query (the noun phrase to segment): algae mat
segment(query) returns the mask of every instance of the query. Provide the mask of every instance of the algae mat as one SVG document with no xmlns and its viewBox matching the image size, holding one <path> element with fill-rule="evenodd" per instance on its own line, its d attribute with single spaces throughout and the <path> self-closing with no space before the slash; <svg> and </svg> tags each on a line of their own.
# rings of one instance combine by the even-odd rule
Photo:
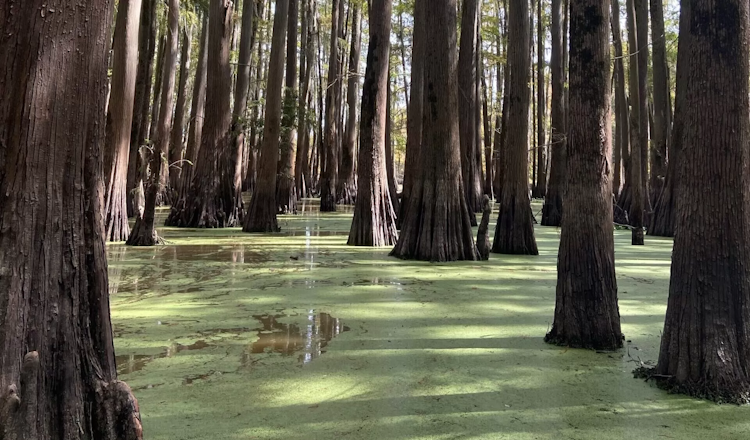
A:
<svg viewBox="0 0 750 440">
<path fill-rule="evenodd" d="M 620 307 L 627 348 L 610 354 L 548 346 L 541 340 L 552 324 L 559 229 L 537 227 L 540 257 L 492 256 L 489 262 L 438 264 L 406 262 L 388 257 L 388 249 L 355 248 L 346 246 L 351 213 L 321 214 L 308 202 L 303 216 L 281 216 L 282 234 L 247 235 L 238 230 L 161 230 L 169 245 L 147 249 L 126 248 L 118 243 L 109 247 L 112 309 L 120 376 L 133 387 L 140 403 L 146 439 L 409 439 L 745 439 L 750 437 L 750 408 L 723 406 L 668 394 L 632 377 L 631 371 L 642 362 L 656 361 L 667 296 L 672 241 L 648 238 L 645 248 L 630 247 L 629 231 L 615 231 Z"/>
</svg>

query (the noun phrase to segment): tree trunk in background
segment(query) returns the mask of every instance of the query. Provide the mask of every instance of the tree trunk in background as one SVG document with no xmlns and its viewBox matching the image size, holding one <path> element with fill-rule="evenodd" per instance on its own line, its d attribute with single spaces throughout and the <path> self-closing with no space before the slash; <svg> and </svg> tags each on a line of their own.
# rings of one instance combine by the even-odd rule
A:
<svg viewBox="0 0 750 440">
<path fill-rule="evenodd" d="M 176 202 L 179 195 L 179 185 L 181 172 L 183 168 L 184 145 L 183 138 L 187 96 L 188 92 L 188 80 L 190 69 L 191 29 L 183 28 L 183 36 L 182 49 L 180 59 L 180 76 L 178 87 L 177 99 L 169 149 L 169 184 L 170 186 L 169 197 L 171 201 Z"/>
<path fill-rule="evenodd" d="M 146 145 L 146 138 L 148 131 L 148 118 L 151 98 L 151 79 L 153 75 L 153 62 L 156 43 L 156 17 L 155 10 L 156 0 L 143 0 L 140 21 L 138 49 L 139 53 L 134 103 L 134 111 L 131 132 L 126 194 L 127 213 L 128 217 L 141 216 L 143 205 L 135 206 L 143 200 L 135 197 L 137 190 L 142 188 L 146 165 L 142 158 L 141 146 Z"/>
<path fill-rule="evenodd" d="M 644 245 L 643 232 L 644 196 L 642 181 L 641 150 L 643 146 L 643 139 L 642 132 L 648 129 L 642 125 L 644 120 L 648 121 L 648 116 L 640 114 L 647 109 L 640 101 L 647 99 L 642 93 L 640 77 L 641 73 L 640 58 L 637 48 L 642 47 L 638 39 L 640 35 L 637 31 L 637 20 L 634 0 L 627 0 L 628 16 L 629 59 L 631 111 L 630 140 L 631 140 L 630 173 L 627 177 L 632 198 L 628 212 L 632 231 L 632 245 Z M 648 142 L 648 135 L 645 140 Z"/>
<path fill-rule="evenodd" d="M 457 58 L 455 48 L 457 44 L 456 0 L 430 0 L 429 8 L 425 7 L 425 34 L 424 65 L 424 121 L 420 164 L 406 211 L 399 240 L 391 254 L 402 259 L 434 261 L 476 260 L 480 257 L 474 241 L 468 206 L 462 186 L 458 115 Z"/>
<path fill-rule="evenodd" d="M 677 232 L 674 243 L 669 299 L 656 374 L 671 389 L 699 397 L 726 403 L 747 404 L 750 400 L 750 282 L 750 225 L 747 221 L 750 205 L 747 189 L 750 185 L 750 160 L 748 148 L 750 141 L 750 109 L 748 81 L 750 60 L 748 55 L 749 3 L 744 1 L 730 0 L 719 3 L 706 0 L 689 0 L 690 17 L 689 44 L 679 48 L 690 51 L 685 103 L 684 141 L 678 168 Z"/>
<path fill-rule="evenodd" d="M 189 125 L 187 147 L 185 158 L 188 162 L 184 165 L 180 175 L 179 194 L 178 200 L 182 198 L 189 189 L 194 175 L 197 162 L 205 116 L 206 89 L 207 73 L 208 45 L 208 15 L 205 15 L 203 21 L 200 39 L 200 45 L 198 62 L 196 70 L 196 76 L 193 88 L 193 94 L 191 106 L 191 119 Z"/>
<path fill-rule="evenodd" d="M 510 75 L 509 63 L 507 57 L 507 25 L 503 26 L 503 22 L 501 20 L 501 33 L 498 34 L 497 49 L 496 57 L 499 59 L 505 58 L 502 75 L 498 74 L 497 78 L 498 96 L 499 100 L 500 112 L 496 118 L 495 131 L 493 163 L 494 174 L 493 179 L 493 191 L 497 202 L 502 194 L 502 179 L 504 164 L 504 152 L 507 122 L 507 103 Z M 507 17 L 507 6 L 504 10 L 504 17 Z M 498 14 L 500 14 L 500 6 L 498 1 Z"/>
<path fill-rule="evenodd" d="M 111 241 L 125 241 L 129 234 L 126 197 L 130 142 L 134 104 L 134 99 L 138 60 L 138 34 L 141 11 L 141 0 L 121 0 L 118 9 L 114 40 L 110 102 L 108 106 L 104 162 L 105 170 L 105 203 L 104 208 L 105 230 L 105 239 Z"/>
<path fill-rule="evenodd" d="M 414 32 L 412 44 L 411 89 L 410 105 L 407 109 L 407 129 L 406 152 L 402 193 L 398 214 L 397 225 L 401 229 L 406 212 L 416 180 L 420 163 L 420 151 L 422 144 L 424 98 L 424 74 L 425 52 L 427 43 L 426 38 L 425 16 L 427 7 L 427 0 L 415 0 L 414 21 Z"/>
<path fill-rule="evenodd" d="M 529 6 L 528 1 L 524 0 L 510 4 L 508 23 L 509 31 L 508 58 L 510 62 L 510 88 L 508 92 L 508 120 L 507 147 L 504 153 L 506 164 L 503 176 L 502 193 L 500 199 L 499 216 L 494 238 L 492 252 L 510 254 L 537 255 L 538 251 L 534 234 L 534 221 L 529 198 L 528 154 L 529 116 L 530 95 L 529 86 L 530 67 Z"/>
<path fill-rule="evenodd" d="M 323 162 L 320 180 L 320 190 L 321 204 L 320 208 L 322 212 L 336 212 L 336 181 L 338 173 L 337 140 L 339 134 L 337 133 L 338 123 L 336 117 L 337 113 L 335 108 L 338 104 L 335 100 L 339 69 L 338 48 L 338 29 L 340 2 L 344 0 L 332 0 L 331 12 L 332 16 L 332 24 L 330 48 L 330 55 L 327 85 L 325 97 L 325 129 L 321 154 Z"/>
<path fill-rule="evenodd" d="M 550 60 L 552 83 L 551 106 L 551 136 L 549 181 L 542 213 L 541 225 L 546 226 L 561 226 L 563 210 L 563 193 L 566 177 L 566 153 L 565 96 L 565 74 L 564 59 L 563 32 L 564 34 L 562 0 L 552 0 L 551 7 L 551 56 Z"/>
<path fill-rule="evenodd" d="M 294 178 L 294 162 L 297 136 L 295 127 L 298 120 L 298 85 L 297 56 L 299 4 L 297 0 L 290 0 L 287 36 L 287 51 L 285 85 L 282 112 L 281 145 L 280 156 L 277 168 L 276 189 L 276 198 L 279 213 L 288 214 L 297 214 L 297 196 Z"/>
<path fill-rule="evenodd" d="M 637 58 L 638 66 L 638 80 L 639 100 L 640 110 L 639 115 L 640 119 L 639 130 L 639 145 L 641 156 L 641 179 L 643 203 L 644 210 L 651 211 L 651 203 L 649 199 L 648 176 L 649 146 L 649 94 L 648 85 L 649 61 L 648 0 L 634 0 L 634 5 L 636 12 L 636 24 L 638 48 L 638 54 Z"/>
<path fill-rule="evenodd" d="M 240 160 L 238 167 L 235 171 L 240 173 L 235 178 L 236 195 L 240 197 L 246 181 L 251 156 L 253 155 L 252 136 L 248 139 L 248 129 L 252 122 L 248 123 L 250 118 L 247 112 L 248 100 L 250 96 L 253 48 L 255 43 L 258 25 L 255 23 L 260 20 L 259 13 L 263 5 L 258 5 L 256 0 L 243 0 L 239 47 L 237 78 L 234 93 L 234 102 L 230 138 L 231 145 L 234 145 Z M 253 87 L 258 88 L 257 84 Z"/>
<path fill-rule="evenodd" d="M 668 168 L 663 190 L 655 205 L 654 210 L 648 230 L 649 235 L 667 237 L 674 237 L 677 208 L 677 188 L 678 176 L 677 172 L 683 144 L 683 133 L 685 129 L 686 103 L 690 59 L 691 55 L 689 48 L 690 27 L 690 4 L 686 2 L 680 8 L 678 53 L 677 58 L 674 120 L 670 140 Z"/>
<path fill-rule="evenodd" d="M 390 75 L 390 66 L 389 68 L 389 76 L 387 86 L 387 94 L 386 119 L 387 123 L 386 128 L 385 156 L 386 162 L 386 176 L 392 204 L 395 210 L 399 210 L 399 205 L 397 185 L 395 174 L 394 152 L 392 135 L 393 129 L 392 104 L 391 100 L 393 95 L 392 90 L 392 81 L 396 78 Z"/>
<path fill-rule="evenodd" d="M 355 2 L 351 5 L 352 20 L 351 47 L 350 51 L 347 95 L 348 115 L 346 130 L 343 141 L 341 168 L 339 172 L 337 187 L 337 204 L 351 205 L 355 203 L 357 193 L 357 182 L 354 165 L 356 159 L 355 154 L 357 145 L 357 108 L 358 102 L 359 68 L 361 52 L 361 21 L 360 6 Z"/>
<path fill-rule="evenodd" d="M 612 150 L 611 129 L 610 50 L 608 28 L 611 2 L 607 0 L 572 0 L 570 14 L 570 67 L 569 136 L 567 144 L 567 158 L 568 174 L 559 253 L 555 313 L 552 331 L 544 338 L 548 342 L 563 346 L 601 350 L 613 350 L 623 346 L 617 297 L 614 251 L 611 157 Z"/>
<path fill-rule="evenodd" d="M 627 157 L 629 153 L 629 125 L 630 127 L 627 97 L 625 90 L 627 80 L 625 74 L 623 56 L 623 52 L 622 35 L 620 21 L 620 17 L 619 0 L 611 0 L 611 25 L 613 38 L 615 59 L 614 61 L 615 75 L 615 108 L 616 134 L 614 142 L 615 148 L 615 159 L 614 170 L 613 193 L 616 199 L 619 198 L 622 185 L 622 162 L 628 160 Z"/>
<path fill-rule="evenodd" d="M 315 57 L 315 46 L 314 42 L 315 28 L 315 21 L 313 13 L 314 6 L 312 0 L 302 0 L 302 28 L 300 69 L 302 78 L 298 107 L 298 128 L 297 151 L 295 161 L 295 182 L 298 198 L 310 197 L 312 188 L 310 177 L 309 161 L 310 157 L 310 135 L 311 125 L 309 121 L 310 110 L 308 103 L 311 97 L 311 83 Z"/>
<path fill-rule="evenodd" d="M 666 53 L 666 39 L 662 0 L 650 0 L 650 10 L 652 29 L 653 59 L 653 87 L 654 121 L 653 140 L 654 144 L 651 150 L 650 201 L 655 204 L 661 195 L 667 171 L 667 151 L 669 140 L 668 136 L 672 118 L 671 109 L 671 92 L 669 82 L 669 70 Z"/>
<path fill-rule="evenodd" d="M 545 93 L 546 89 L 545 72 L 545 45 L 546 37 L 545 28 L 543 22 L 543 7 L 542 0 L 538 0 L 537 9 L 538 9 L 537 30 L 537 121 L 537 142 L 536 146 L 537 174 L 532 196 L 535 198 L 543 198 L 546 196 L 547 180 L 547 174 L 546 117 L 546 111 L 547 105 Z"/>
<path fill-rule="evenodd" d="M 493 139 L 491 127 L 492 123 L 489 111 L 489 99 L 486 80 L 483 63 L 480 73 L 482 76 L 481 80 L 482 88 L 482 112 L 483 132 L 485 167 L 483 193 L 491 199 L 494 198 L 493 183 L 493 163 L 492 159 L 493 155 L 492 145 Z M 483 198 L 483 211 L 486 211 L 484 196 Z"/>
<path fill-rule="evenodd" d="M 354 215 L 347 244 L 355 246 L 393 246 L 397 239 L 396 217 L 388 185 L 386 166 L 386 134 L 388 97 L 390 37 L 392 4 L 391 0 L 373 0 L 369 16 L 369 42 L 366 68 L 362 98 L 360 145 L 357 170 L 358 176 L 358 190 Z M 358 20 L 358 9 L 355 9 L 353 19 Z M 357 26 L 353 25 L 353 39 Z M 357 65 L 359 59 L 351 58 Z"/>
<path fill-rule="evenodd" d="M 133 246 L 153 246 L 160 242 L 155 226 L 155 213 L 157 201 L 157 197 L 163 190 L 162 184 L 163 162 L 167 160 L 172 119 L 173 95 L 175 84 L 175 76 L 179 38 L 179 0 L 169 0 L 167 34 L 165 43 L 160 111 L 153 147 L 149 163 L 149 167 L 151 172 L 150 181 L 146 194 L 144 216 L 138 218 L 126 244 Z"/>
<path fill-rule="evenodd" d="M 254 191 L 257 181 L 257 171 L 258 145 L 260 122 L 262 120 L 261 91 L 265 85 L 265 80 L 264 75 L 266 71 L 265 64 L 264 44 L 266 39 L 266 32 L 258 32 L 261 28 L 262 21 L 268 21 L 263 18 L 265 14 L 270 14 L 270 6 L 264 13 L 265 0 L 258 0 L 256 11 L 259 22 L 256 25 L 255 33 L 258 41 L 257 48 L 257 64 L 253 81 L 253 95 L 252 99 L 254 103 L 251 113 L 250 122 L 250 139 L 245 141 L 249 143 L 248 150 L 247 168 L 244 179 L 243 189 L 251 193 Z"/>
<path fill-rule="evenodd" d="M 284 69 L 284 54 L 289 15 L 289 0 L 277 0 L 275 10 L 267 86 L 266 91 L 266 109 L 263 138 L 260 154 L 258 181 L 252 197 L 243 228 L 243 232 L 278 232 L 276 192 L 277 168 L 279 157 L 279 147 L 281 131 L 283 75 Z"/>
<path fill-rule="evenodd" d="M 160 113 L 161 99 L 161 95 L 163 79 L 165 56 L 165 50 L 167 35 L 163 35 L 159 38 L 159 35 L 157 31 L 157 37 L 159 41 L 158 51 L 156 57 L 156 64 L 155 79 L 153 87 L 151 111 L 151 117 L 148 135 L 148 144 L 152 149 L 156 146 L 155 141 Z M 157 17 L 156 26 L 158 30 L 158 19 Z"/>
<path fill-rule="evenodd" d="M 0 387 L 3 391 L 0 419 L 0 436 L 6 440 L 36 439 L 63 440 L 139 440 L 143 437 L 137 401 L 126 384 L 117 380 L 108 290 L 107 260 L 103 219 L 103 161 L 107 84 L 107 65 L 114 1 L 78 1 L 75 8 L 63 0 L 11 0 L 0 3 L 0 18 L 6 38 L 0 39 L 0 154 L 0 338 Z"/>
<path fill-rule="evenodd" d="M 477 126 L 476 115 L 479 104 L 475 90 L 477 82 L 478 67 L 477 62 L 477 52 L 479 48 L 480 9 L 479 0 L 463 0 L 462 5 L 461 34 L 458 65 L 458 87 L 459 121 L 463 186 L 469 209 L 472 225 L 477 226 L 475 212 L 482 212 L 481 177 L 477 179 L 477 174 L 481 175 L 481 169 L 475 169 L 475 151 L 480 146 L 476 144 L 477 135 L 476 130 Z"/>
<path fill-rule="evenodd" d="M 199 228 L 218 228 L 236 226 L 242 217 L 236 206 L 236 195 L 233 190 L 234 170 L 230 157 L 236 154 L 236 146 L 231 143 L 229 132 L 231 121 L 230 101 L 231 97 L 231 73 L 229 61 L 232 29 L 232 3 L 227 0 L 211 0 L 209 13 L 206 99 L 205 106 L 205 122 L 203 128 L 195 173 L 189 188 L 181 199 L 174 205 L 166 222 L 168 226 Z"/>
</svg>

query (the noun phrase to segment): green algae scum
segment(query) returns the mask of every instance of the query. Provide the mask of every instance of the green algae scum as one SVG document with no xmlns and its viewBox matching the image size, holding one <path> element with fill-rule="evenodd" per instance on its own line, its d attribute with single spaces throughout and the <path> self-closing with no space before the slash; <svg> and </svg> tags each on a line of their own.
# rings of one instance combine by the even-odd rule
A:
<svg viewBox="0 0 750 440">
<path fill-rule="evenodd" d="M 133 248 L 118 244 L 109 245 L 110 287 L 118 373 L 131 385 L 139 402 L 147 440 L 227 439 L 597 439 L 746 439 L 750 430 L 750 408 L 717 404 L 669 394 L 632 376 L 633 369 L 656 362 L 667 301 L 672 240 L 648 238 L 646 247 L 630 247 L 630 231 L 615 231 L 619 303 L 626 343 L 621 351 L 603 353 L 550 346 L 542 342 L 554 315 L 558 229 L 536 227 L 540 257 L 491 255 L 489 262 L 434 264 L 401 261 L 388 256 L 389 249 L 346 247 L 352 212 L 320 214 L 313 203 L 305 201 L 303 216 L 280 216 L 281 234 L 245 235 L 239 229 L 215 230 L 160 229 L 168 245 L 154 248 Z"/>
</svg>

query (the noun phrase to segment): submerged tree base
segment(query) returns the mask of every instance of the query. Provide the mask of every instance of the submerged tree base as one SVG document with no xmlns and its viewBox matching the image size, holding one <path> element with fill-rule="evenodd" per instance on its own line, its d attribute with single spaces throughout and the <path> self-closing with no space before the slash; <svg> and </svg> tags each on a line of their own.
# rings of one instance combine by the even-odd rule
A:
<svg viewBox="0 0 750 440">
<path fill-rule="evenodd" d="M 658 374 L 656 367 L 648 367 L 642 366 L 632 371 L 635 378 L 643 379 L 648 382 L 652 381 L 660 388 L 672 394 L 681 394 L 700 399 L 709 400 L 721 404 L 728 404 L 745 405 L 750 404 L 750 384 L 727 383 L 725 387 L 710 383 L 697 383 L 691 382 L 683 383 L 679 383 L 674 376 Z"/>
<path fill-rule="evenodd" d="M 126 245 L 143 247 L 161 245 L 165 243 L 163 239 L 158 234 L 155 228 L 152 229 L 154 230 L 150 233 L 143 220 L 138 218 L 126 242 Z"/>
<path fill-rule="evenodd" d="M 623 341 L 624 337 L 613 334 L 611 338 L 595 338 L 589 337 L 585 338 L 578 335 L 566 335 L 554 328 L 550 332 L 545 335 L 544 341 L 549 344 L 553 345 L 573 348 L 578 349 L 587 349 L 601 351 L 612 351 L 617 350 L 623 347 Z"/>
</svg>

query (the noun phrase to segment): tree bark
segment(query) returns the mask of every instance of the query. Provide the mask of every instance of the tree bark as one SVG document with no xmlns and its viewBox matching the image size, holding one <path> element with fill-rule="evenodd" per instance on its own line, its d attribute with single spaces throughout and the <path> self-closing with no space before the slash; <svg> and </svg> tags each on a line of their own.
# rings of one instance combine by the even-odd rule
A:
<svg viewBox="0 0 750 440">
<path fill-rule="evenodd" d="M 162 176 L 164 169 L 163 163 L 168 158 L 169 138 L 172 122 L 173 92 L 175 85 L 175 76 L 179 38 L 179 0 L 169 0 L 168 11 L 168 23 L 164 54 L 161 99 L 160 110 L 154 142 L 149 165 L 151 174 L 150 181 L 146 194 L 144 216 L 137 219 L 126 244 L 133 246 L 152 246 L 160 243 L 155 226 L 155 214 L 158 195 L 164 191 Z"/>
<path fill-rule="evenodd" d="M 339 70 L 339 63 L 338 54 L 339 50 L 338 39 L 339 10 L 341 0 L 332 0 L 331 12 L 332 18 L 332 24 L 330 48 L 330 55 L 327 85 L 325 97 L 325 129 L 321 154 L 323 162 L 320 180 L 320 190 L 321 204 L 320 208 L 322 212 L 336 212 L 336 181 L 338 173 L 337 141 L 338 135 L 338 127 L 336 107 L 336 83 L 340 80 L 338 76 Z"/>
<path fill-rule="evenodd" d="M 314 5 L 311 0 L 302 0 L 302 42 L 300 68 L 302 79 L 298 107 L 298 131 L 297 150 L 295 162 L 295 182 L 298 198 L 310 197 L 312 189 L 309 164 L 310 154 L 310 129 L 309 116 L 310 110 L 308 103 L 311 99 L 311 86 L 312 76 L 315 59 L 315 47 L 314 40 L 315 32 Z"/>
<path fill-rule="evenodd" d="M 610 55 L 609 36 L 610 0 L 572 0 L 570 12 L 570 69 L 569 136 L 567 146 L 568 175 L 559 254 L 555 312 L 553 327 L 545 339 L 549 343 L 577 348 L 612 350 L 622 347 L 622 339 L 615 272 L 612 193 Z"/>
<path fill-rule="evenodd" d="M 625 90 L 627 80 L 625 76 L 623 55 L 622 34 L 620 22 L 620 13 L 619 0 L 611 0 L 611 11 L 612 9 L 611 22 L 615 58 L 614 62 L 615 72 L 615 118 L 616 122 L 615 151 L 615 162 L 613 188 L 613 192 L 615 199 L 619 198 L 620 192 L 622 185 L 622 163 L 629 153 L 629 125 L 630 127 L 627 97 Z"/>
<path fill-rule="evenodd" d="M 180 77 L 178 85 L 177 99 L 172 127 L 170 144 L 169 149 L 169 182 L 170 188 L 169 195 L 170 200 L 176 201 L 179 196 L 178 190 L 179 186 L 181 172 L 183 168 L 182 160 L 185 152 L 183 138 L 187 96 L 188 92 L 188 79 L 190 68 L 191 29 L 183 27 L 183 35 L 182 48 L 180 58 Z"/>
<path fill-rule="evenodd" d="M 669 83 L 669 70 L 666 55 L 666 39 L 662 0 L 650 0 L 650 14 L 652 27 L 653 61 L 653 94 L 654 114 L 653 147 L 651 151 L 650 200 L 655 204 L 662 192 L 667 170 L 667 154 L 669 130 L 671 125 L 671 93 Z"/>
<path fill-rule="evenodd" d="M 706 0 L 689 0 L 690 11 L 689 44 L 679 48 L 690 52 L 685 102 L 684 142 L 678 166 L 677 232 L 675 236 L 669 299 L 659 359 L 655 372 L 659 381 L 672 390 L 725 403 L 747 404 L 750 400 L 750 268 L 750 224 L 746 221 L 750 206 L 747 189 L 750 184 L 750 160 L 748 148 L 750 141 L 750 92 L 747 79 L 750 74 L 749 40 L 750 4 L 737 0 L 718 3 Z"/>
<path fill-rule="evenodd" d="M 462 185 L 458 117 L 457 57 L 455 51 L 457 36 L 456 0 L 431 0 L 428 9 L 425 4 L 425 34 L 424 67 L 424 107 L 421 155 L 415 182 L 403 222 L 400 237 L 391 255 L 401 258 L 439 262 L 461 260 L 477 260 L 479 256 L 474 240 L 466 197 Z"/>
<path fill-rule="evenodd" d="M 110 241 L 125 241 L 129 234 L 127 211 L 127 177 L 130 155 L 130 141 L 132 126 L 138 59 L 138 34 L 142 0 L 121 0 L 118 9 L 114 40 L 112 85 L 108 109 L 105 148 L 105 201 L 104 209 L 105 227 L 105 238 Z"/>
<path fill-rule="evenodd" d="M 361 19 L 360 6 L 356 2 L 351 5 L 352 21 L 351 44 L 350 53 L 347 95 L 348 115 L 346 130 L 343 140 L 342 156 L 337 185 L 337 203 L 347 205 L 355 204 L 357 192 L 357 176 L 359 172 L 355 173 L 355 157 L 357 137 L 357 113 L 360 57 L 361 53 Z"/>
<path fill-rule="evenodd" d="M 357 171 L 358 177 L 358 190 L 353 220 L 347 245 L 360 246 L 393 246 L 397 239 L 396 217 L 389 190 L 386 166 L 386 137 L 389 71 L 390 37 L 392 4 L 391 0 L 373 0 L 369 16 L 369 43 L 362 99 L 360 142 Z M 358 10 L 354 9 L 354 20 L 358 18 Z"/>
<path fill-rule="evenodd" d="M 7 440 L 45 439 L 54 440 L 140 440 L 143 436 L 137 402 L 126 383 L 118 382 L 109 307 L 107 264 L 102 211 L 104 194 L 103 175 L 108 55 L 111 38 L 112 1 L 79 1 L 74 8 L 64 0 L 10 0 L 0 3 L 0 19 L 5 37 L 0 40 L 0 159 L 0 313 L 0 438 Z"/>
<path fill-rule="evenodd" d="M 548 188 L 543 208 L 541 225 L 561 227 L 563 211 L 563 191 L 566 179 L 566 144 L 567 138 L 565 120 L 565 77 L 563 36 L 564 30 L 562 0 L 552 0 L 551 7 L 551 56 L 550 61 L 552 81 L 551 108 L 551 129 L 550 164 Z"/>
<path fill-rule="evenodd" d="M 644 245 L 643 221 L 645 205 L 642 175 L 642 152 L 644 138 L 642 134 L 647 128 L 643 126 L 643 121 L 648 122 L 648 115 L 642 115 L 646 108 L 641 101 L 646 99 L 641 88 L 642 83 L 640 77 L 643 73 L 638 48 L 643 47 L 638 39 L 642 36 L 638 31 L 636 10 L 634 0 L 627 0 L 628 14 L 629 57 L 631 112 L 630 138 L 631 142 L 629 185 L 632 196 L 629 211 L 629 217 L 632 228 L 632 245 Z M 644 141 L 648 142 L 647 134 Z"/>
<path fill-rule="evenodd" d="M 546 89 L 545 72 L 545 45 L 546 37 L 545 28 L 543 22 L 543 7 L 542 0 L 538 0 L 537 39 L 537 130 L 537 142 L 536 149 L 537 170 L 538 170 L 532 196 L 535 198 L 542 198 L 546 197 L 547 179 L 546 112 L 547 105 L 545 93 Z"/>
<path fill-rule="evenodd" d="M 510 88 L 508 92 L 508 118 L 507 147 L 504 153 L 506 164 L 503 175 L 502 193 L 500 200 L 499 214 L 492 251 L 496 253 L 532 255 L 539 255 L 534 235 L 533 218 L 529 197 L 528 158 L 529 109 L 530 101 L 529 81 L 530 71 L 529 5 L 527 0 L 510 3 L 508 23 L 509 35 Z"/>
<path fill-rule="evenodd" d="M 284 64 L 284 52 L 289 15 L 289 0 L 277 0 L 275 10 L 267 86 L 266 91 L 266 104 L 264 130 L 259 165 L 258 183 L 253 194 L 243 228 L 243 232 L 278 232 L 276 193 L 277 163 L 278 165 L 281 128 L 283 78 Z"/>
<path fill-rule="evenodd" d="M 299 4 L 297 0 L 290 0 L 287 36 L 287 46 L 286 69 L 281 128 L 281 147 L 276 180 L 276 197 L 279 214 L 297 214 L 297 196 L 294 175 L 294 163 L 297 137 L 296 131 L 298 104 L 298 85 L 297 56 Z"/>
</svg>

